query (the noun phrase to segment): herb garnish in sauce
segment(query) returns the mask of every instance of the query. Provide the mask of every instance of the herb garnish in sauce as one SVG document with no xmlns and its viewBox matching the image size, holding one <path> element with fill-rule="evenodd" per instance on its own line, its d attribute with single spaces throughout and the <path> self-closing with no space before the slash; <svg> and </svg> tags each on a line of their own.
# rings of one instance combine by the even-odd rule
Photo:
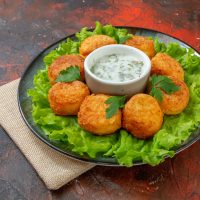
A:
<svg viewBox="0 0 200 200">
<path fill-rule="evenodd" d="M 139 60 L 133 56 L 132 55 L 118 54 L 113 54 L 106 56 L 102 57 L 96 61 L 96 63 L 92 66 L 91 71 L 94 74 L 99 78 L 105 80 L 107 80 L 113 82 L 123 82 L 133 80 L 138 78 L 142 75 L 143 71 L 143 67 L 144 65 L 143 61 Z"/>
</svg>

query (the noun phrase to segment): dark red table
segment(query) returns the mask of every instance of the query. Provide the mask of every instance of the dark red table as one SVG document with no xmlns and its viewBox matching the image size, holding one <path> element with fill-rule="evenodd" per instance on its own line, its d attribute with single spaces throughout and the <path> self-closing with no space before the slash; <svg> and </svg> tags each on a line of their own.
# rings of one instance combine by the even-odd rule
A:
<svg viewBox="0 0 200 200">
<path fill-rule="evenodd" d="M 19 77 L 28 64 L 39 52 L 52 43 L 67 35 L 78 31 L 83 26 L 93 26 L 95 21 L 97 20 L 103 23 L 110 23 L 114 25 L 143 27 L 153 29 L 167 33 L 180 39 L 188 43 L 198 50 L 200 50 L 200 0 L 179 0 L 175 1 L 167 0 L 126 0 L 122 1 L 118 0 L 105 0 L 101 1 L 89 0 L 70 0 L 66 1 L 62 0 L 55 1 L 39 0 L 32 1 L 28 0 L 16 0 L 14 1 L 0 0 L 0 84 L 2 85 Z M 5 132 L 1 128 L 0 133 L 0 200 L 25 199 L 41 200 L 46 199 L 68 199 L 72 200 L 79 199 L 138 199 L 181 200 L 185 199 L 200 200 L 200 142 L 198 142 L 172 159 L 168 159 L 158 167 L 140 166 L 129 168 L 96 167 L 72 181 L 62 188 L 56 191 L 48 191 L 45 186 L 31 166 Z"/>
</svg>

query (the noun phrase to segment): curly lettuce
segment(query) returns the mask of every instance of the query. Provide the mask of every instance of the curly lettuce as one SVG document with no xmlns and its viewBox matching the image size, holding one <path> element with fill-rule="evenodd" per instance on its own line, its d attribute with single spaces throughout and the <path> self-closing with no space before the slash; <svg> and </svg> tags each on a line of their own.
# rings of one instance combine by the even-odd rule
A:
<svg viewBox="0 0 200 200">
<path fill-rule="evenodd" d="M 88 30 L 88 28 L 86 27 L 82 28 L 80 32 L 76 33 L 76 37 L 78 38 L 79 42 L 81 42 L 88 37 L 94 35 L 99 35 L 101 34 L 109 36 L 113 38 L 116 42 L 120 44 L 124 42 L 125 39 L 127 39 L 133 35 L 131 34 L 129 34 L 127 29 L 122 28 L 118 28 L 114 27 L 111 25 L 106 25 L 104 26 L 102 25 L 98 22 L 96 22 L 96 26 L 94 30 L 92 31 Z"/>
<path fill-rule="evenodd" d="M 91 158 L 95 158 L 99 155 L 103 157 L 112 157 L 116 159 L 120 165 L 131 167 L 137 161 L 141 161 L 150 165 L 154 166 L 164 161 L 166 156 L 173 157 L 175 151 L 197 128 L 200 123 L 200 57 L 196 55 L 192 49 L 187 50 L 176 43 L 170 43 L 167 45 L 156 39 L 154 41 L 156 52 L 164 52 L 168 54 L 179 61 L 185 70 L 185 79 L 190 91 L 190 102 L 186 109 L 178 115 L 172 116 L 165 116 L 162 128 L 158 131 L 154 137 L 148 140 L 141 140 L 134 137 L 126 131 L 121 128 L 116 134 L 105 136 L 96 136 L 82 129 L 77 122 L 77 117 L 67 116 L 69 117 L 58 116 L 53 113 L 48 102 L 48 91 L 51 87 L 48 79 L 47 70 L 49 65 L 58 57 L 65 54 L 78 54 L 80 43 L 86 38 L 95 34 L 104 34 L 113 38 L 119 43 L 131 36 L 126 29 L 122 29 L 116 28 L 111 25 L 106 25 L 104 26 L 97 22 L 96 27 L 93 31 L 83 28 L 80 32 L 76 34 L 76 38 L 74 41 L 68 38 L 65 42 L 63 42 L 54 50 L 44 57 L 44 62 L 46 66 L 46 69 L 40 70 L 34 77 L 34 89 L 29 89 L 28 94 L 32 99 L 32 114 L 34 122 L 43 130 L 44 134 L 48 136 L 50 140 L 59 142 L 69 147 L 71 151 L 83 156 L 88 156 Z"/>
</svg>

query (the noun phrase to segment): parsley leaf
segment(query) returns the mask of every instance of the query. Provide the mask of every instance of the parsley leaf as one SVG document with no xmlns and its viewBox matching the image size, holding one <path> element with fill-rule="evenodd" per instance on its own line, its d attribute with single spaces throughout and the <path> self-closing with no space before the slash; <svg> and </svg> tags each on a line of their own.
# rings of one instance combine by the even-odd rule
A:
<svg viewBox="0 0 200 200">
<path fill-rule="evenodd" d="M 104 102 L 107 104 L 109 104 L 109 106 L 106 110 L 106 118 L 108 119 L 110 118 L 117 113 L 119 109 L 124 107 L 126 99 L 126 96 L 113 96 L 109 98 Z"/>
<path fill-rule="evenodd" d="M 80 75 L 80 71 L 78 66 L 71 66 L 65 70 L 62 70 L 56 80 L 56 82 L 71 82 L 76 80 L 80 80 L 81 79 Z"/>
<path fill-rule="evenodd" d="M 151 95 L 157 99 L 158 101 L 162 102 L 163 98 L 163 94 L 162 91 L 166 92 L 167 94 L 171 94 L 179 90 L 180 88 L 180 87 L 174 84 L 172 80 L 172 79 L 168 78 L 170 77 L 159 75 L 153 75 L 150 79 L 150 86 L 151 90 L 150 91 L 150 95 Z"/>
</svg>

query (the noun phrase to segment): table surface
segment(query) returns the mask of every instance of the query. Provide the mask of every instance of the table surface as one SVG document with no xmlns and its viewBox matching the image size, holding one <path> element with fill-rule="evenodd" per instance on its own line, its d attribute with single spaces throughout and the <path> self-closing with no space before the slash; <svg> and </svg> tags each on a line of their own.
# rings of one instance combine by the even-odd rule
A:
<svg viewBox="0 0 200 200">
<path fill-rule="evenodd" d="M 131 26 L 149 28 L 164 32 L 180 39 L 186 42 L 198 50 L 200 50 L 200 0 L 179 0 L 175 1 L 167 0 L 126 0 L 122 1 L 118 0 L 105 0 L 101 1 L 89 0 L 59 0 L 55 1 L 49 0 L 25 0 L 18 0 L 14 1 L 0 0 L 0 86 L 20 77 L 30 61 L 47 46 L 65 36 L 78 31 L 84 26 L 92 27 L 97 20 L 105 24 L 109 23 L 120 26 Z M 191 199 L 196 200 L 200 199 L 200 141 L 195 143 L 191 147 L 156 167 L 151 167 L 147 165 L 128 168 L 115 168 L 98 166 L 72 181 L 57 191 L 49 191 L 28 162 L 16 146 L 4 131 L 0 128 L 0 200 L 21 199 L 31 199 L 35 200 L 52 199 L 68 199 L 72 200 L 81 199 L 140 199 L 151 199 L 168 200 Z"/>
</svg>

